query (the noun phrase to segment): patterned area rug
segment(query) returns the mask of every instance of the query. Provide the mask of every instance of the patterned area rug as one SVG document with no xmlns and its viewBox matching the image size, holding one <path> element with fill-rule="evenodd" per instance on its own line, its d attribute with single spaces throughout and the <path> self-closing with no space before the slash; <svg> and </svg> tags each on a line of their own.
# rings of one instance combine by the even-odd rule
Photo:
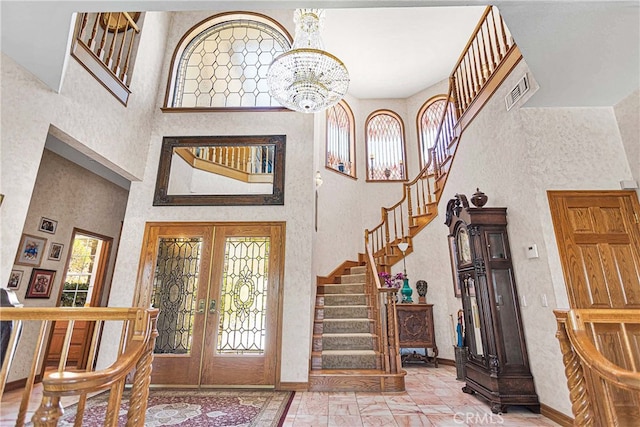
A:
<svg viewBox="0 0 640 427">
<path fill-rule="evenodd" d="M 295 392 L 283 391 L 253 390 L 155 390 L 151 389 L 148 402 L 145 426 L 220 427 L 224 426 L 261 427 L 277 427 L 282 425 Z M 103 426 L 108 399 L 108 393 L 103 393 L 87 400 L 87 403 L 82 422 L 82 426 Z M 76 404 L 64 409 L 64 414 L 58 426 L 73 426 L 76 410 Z M 125 425 L 128 406 L 128 391 L 123 396 L 118 425 Z"/>
</svg>

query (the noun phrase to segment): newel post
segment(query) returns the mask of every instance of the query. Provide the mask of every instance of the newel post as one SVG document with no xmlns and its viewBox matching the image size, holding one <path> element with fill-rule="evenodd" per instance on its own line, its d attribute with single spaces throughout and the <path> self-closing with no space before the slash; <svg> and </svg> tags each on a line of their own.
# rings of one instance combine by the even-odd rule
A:
<svg viewBox="0 0 640 427">
<path fill-rule="evenodd" d="M 44 395 L 41 404 L 33 415 L 32 420 L 34 427 L 54 427 L 58 425 L 58 420 L 63 414 L 63 410 L 59 396 L 54 396 Z"/>
<path fill-rule="evenodd" d="M 559 342 L 565 368 L 565 373 L 570 394 L 570 399 L 572 406 L 572 411 L 575 417 L 575 425 L 583 427 L 590 427 L 594 426 L 594 417 L 586 387 L 583 369 L 579 359 L 572 348 L 571 343 L 566 330 L 567 311 L 555 311 L 558 328 L 556 335 Z"/>
</svg>

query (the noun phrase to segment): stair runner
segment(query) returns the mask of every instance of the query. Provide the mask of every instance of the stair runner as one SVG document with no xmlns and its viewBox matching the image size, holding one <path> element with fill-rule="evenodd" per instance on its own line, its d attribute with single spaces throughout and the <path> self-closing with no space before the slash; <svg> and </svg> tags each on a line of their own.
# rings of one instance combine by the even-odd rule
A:
<svg viewBox="0 0 640 427">
<path fill-rule="evenodd" d="M 327 370 L 357 369 L 361 370 L 370 369 L 380 369 L 381 361 L 377 348 L 377 337 L 375 333 L 374 322 L 371 318 L 371 310 L 369 297 L 365 292 L 365 282 L 366 266 L 359 266 L 350 268 L 350 274 L 340 276 L 339 283 L 326 284 L 323 288 L 325 293 L 317 295 L 317 299 L 313 346 L 312 368 Z"/>
</svg>

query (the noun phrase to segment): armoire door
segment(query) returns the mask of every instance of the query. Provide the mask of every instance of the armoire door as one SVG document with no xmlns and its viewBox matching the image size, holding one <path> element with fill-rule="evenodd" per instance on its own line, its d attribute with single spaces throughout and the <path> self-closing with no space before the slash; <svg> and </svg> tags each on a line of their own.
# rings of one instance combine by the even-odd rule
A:
<svg viewBox="0 0 640 427">
<path fill-rule="evenodd" d="M 147 293 L 150 304 L 160 310 L 157 323 L 158 335 L 155 346 L 151 384 L 181 386 L 274 386 L 276 381 L 277 359 L 277 338 L 279 331 L 280 284 L 283 267 L 283 224 L 192 224 L 148 224 L 140 273 L 140 291 L 138 302 L 144 304 L 145 297 L 141 294 Z"/>
</svg>

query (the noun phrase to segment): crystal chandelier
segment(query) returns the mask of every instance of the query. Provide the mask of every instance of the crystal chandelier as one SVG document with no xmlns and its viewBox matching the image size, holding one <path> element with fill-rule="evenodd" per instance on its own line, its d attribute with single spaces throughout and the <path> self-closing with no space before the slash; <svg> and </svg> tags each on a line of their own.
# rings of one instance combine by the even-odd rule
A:
<svg viewBox="0 0 640 427">
<path fill-rule="evenodd" d="M 296 28 L 292 49 L 276 57 L 268 70 L 267 79 L 270 95 L 282 105 L 292 110 L 307 113 L 314 113 L 325 109 L 339 102 L 346 93 L 349 85 L 349 77 L 347 69 L 339 59 L 324 50 L 320 34 L 324 18 L 324 9 L 296 9 L 294 16 Z"/>
</svg>

